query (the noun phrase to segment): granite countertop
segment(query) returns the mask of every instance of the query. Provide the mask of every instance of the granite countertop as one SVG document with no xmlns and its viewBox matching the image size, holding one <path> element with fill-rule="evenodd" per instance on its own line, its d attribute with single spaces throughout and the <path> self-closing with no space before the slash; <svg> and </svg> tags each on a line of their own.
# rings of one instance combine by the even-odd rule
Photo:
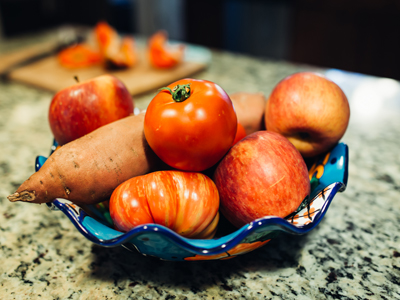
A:
<svg viewBox="0 0 400 300">
<path fill-rule="evenodd" d="M 91 243 L 78 232 L 66 216 L 59 212 L 50 211 L 46 206 L 23 203 L 11 203 L 5 198 L 34 172 L 35 155 L 47 155 L 53 139 L 47 121 L 47 109 L 53 94 L 17 83 L 0 83 L 0 204 L 2 208 L 0 215 L 0 299 L 7 299 L 396 299 L 400 299 L 400 153 L 398 148 L 400 137 L 400 85 L 397 81 L 348 73 L 337 70 L 319 70 L 340 85 L 349 98 L 352 112 L 349 128 L 342 140 L 349 145 L 349 175 L 348 186 L 345 192 L 337 194 L 322 222 L 311 233 L 301 236 L 281 235 L 257 250 L 230 260 L 197 262 L 172 262 L 156 260 L 121 248 L 103 248 Z M 278 81 L 296 71 L 318 69 L 308 66 L 299 66 L 284 62 L 263 60 L 230 53 L 213 51 L 212 66 L 194 77 L 215 81 L 229 93 L 238 91 L 255 92 L 261 91 L 267 96 Z M 28 37 L 0 43 L 0 52 L 23 46 L 39 38 Z M 155 93 L 150 93 L 135 98 L 137 108 L 145 108 Z"/>
</svg>

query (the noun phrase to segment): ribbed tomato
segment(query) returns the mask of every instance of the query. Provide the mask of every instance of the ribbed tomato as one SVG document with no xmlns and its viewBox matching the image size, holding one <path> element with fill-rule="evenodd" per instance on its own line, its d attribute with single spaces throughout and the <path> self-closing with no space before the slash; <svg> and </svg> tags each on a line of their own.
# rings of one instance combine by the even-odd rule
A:
<svg viewBox="0 0 400 300">
<path fill-rule="evenodd" d="M 214 83 L 206 80 L 183 79 L 171 84 L 166 88 L 161 90 L 152 100 L 146 110 L 144 129 L 146 140 L 155 153 L 167 164 L 176 169 L 188 171 L 203 171 L 215 165 L 229 150 L 235 138 L 237 126 L 237 117 L 232 103 L 228 95 L 221 87 Z"/>
<path fill-rule="evenodd" d="M 216 231 L 219 219 L 219 196 L 217 188 L 210 178 L 200 173 L 190 172 L 174 171 L 159 171 L 132 178 L 119 185 L 114 191 L 110 200 L 110 214 L 117 229 L 126 232 L 139 225 L 153 223 L 165 226 L 185 237 L 194 238 L 212 238 Z"/>
</svg>

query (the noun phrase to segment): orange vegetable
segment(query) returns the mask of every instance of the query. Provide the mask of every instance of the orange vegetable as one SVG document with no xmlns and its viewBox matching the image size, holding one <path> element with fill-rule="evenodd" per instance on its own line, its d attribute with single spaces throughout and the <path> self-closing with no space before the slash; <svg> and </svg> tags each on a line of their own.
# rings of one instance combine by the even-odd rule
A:
<svg viewBox="0 0 400 300">
<path fill-rule="evenodd" d="M 127 37 L 121 38 L 116 30 L 107 23 L 105 22 L 99 22 L 95 27 L 94 31 L 104 63 L 105 63 L 106 67 L 115 68 L 126 68 L 131 67 L 135 65 L 137 61 L 137 52 L 135 47 L 135 43 L 133 37 Z"/>
<path fill-rule="evenodd" d="M 245 130 L 247 135 L 260 130 L 265 130 L 264 114 L 265 110 L 265 106 L 267 101 L 262 93 L 238 92 L 229 95 L 232 102 L 235 108 L 237 115 L 238 120 L 243 126 Z"/>
<path fill-rule="evenodd" d="M 78 44 L 67 48 L 59 52 L 57 56 L 59 61 L 62 66 L 69 68 L 78 68 L 87 67 L 99 64 L 102 62 L 102 57 L 99 52 L 94 50 L 88 46 L 83 44 Z"/>
<path fill-rule="evenodd" d="M 101 127 L 88 134 L 61 147 L 50 156 L 40 169 L 22 184 L 13 195 L 7 196 L 10 201 L 19 201 L 35 203 L 42 203 L 49 202 L 57 198 L 64 198 L 81 205 L 99 203 L 109 199 L 113 191 L 118 185 L 132 177 L 141 175 L 161 169 L 163 164 L 149 147 L 144 137 L 143 129 L 144 123 L 144 113 L 134 116 L 130 116 L 108 124 Z"/>
<path fill-rule="evenodd" d="M 134 177 L 126 181 L 117 187 L 113 193 L 110 200 L 110 214 L 117 229 L 125 232 L 130 230 L 139 225 L 153 223 L 165 226 L 183 236 L 191 238 L 212 238 L 216 231 L 219 218 L 218 207 L 219 209 L 219 197 L 217 188 L 211 179 L 202 173 L 174 171 L 160 171 L 141 176 Z"/>
<path fill-rule="evenodd" d="M 94 29 L 95 36 L 99 46 L 100 53 L 104 56 L 106 56 L 110 54 L 119 39 L 118 33 L 107 23 L 105 22 L 100 22 L 98 23 L 97 23 Z"/>
<path fill-rule="evenodd" d="M 176 169 L 191 171 L 203 171 L 213 166 L 228 152 L 236 135 L 237 119 L 231 100 L 224 90 L 215 83 L 205 80 L 185 78 L 177 81 L 162 89 L 152 100 L 148 106 L 146 112 L 144 130 L 146 139 L 153 150 L 165 163 Z"/>
<path fill-rule="evenodd" d="M 166 31 L 158 31 L 150 37 L 148 44 L 148 54 L 151 65 L 156 68 L 171 68 L 177 65 L 183 60 L 185 47 L 184 45 L 175 45 L 177 46 L 168 45 L 168 37 Z"/>
<path fill-rule="evenodd" d="M 135 65 L 137 61 L 137 57 L 134 39 L 131 37 L 124 37 L 122 40 L 121 44 L 120 53 L 121 58 L 120 58 L 127 66 L 131 66 Z"/>
</svg>

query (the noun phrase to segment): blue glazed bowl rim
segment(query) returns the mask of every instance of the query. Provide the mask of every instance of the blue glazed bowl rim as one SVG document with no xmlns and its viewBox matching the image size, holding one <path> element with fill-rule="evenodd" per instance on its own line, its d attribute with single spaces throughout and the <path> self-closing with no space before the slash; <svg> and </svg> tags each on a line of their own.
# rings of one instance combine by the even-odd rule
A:
<svg viewBox="0 0 400 300">
<path fill-rule="evenodd" d="M 312 223 L 299 228 L 283 218 L 272 216 L 268 216 L 257 219 L 243 226 L 227 236 L 222 237 L 210 240 L 198 240 L 186 238 L 179 235 L 170 229 L 158 224 L 144 224 L 136 227 L 128 232 L 124 233 L 116 231 L 118 236 L 110 239 L 102 239 L 91 233 L 83 224 L 83 218 L 91 218 L 85 211 L 81 211 L 79 219 L 71 213 L 71 208 L 63 200 L 58 198 L 52 201 L 52 205 L 63 212 L 70 220 L 81 234 L 94 243 L 100 246 L 107 247 L 116 247 L 127 243 L 135 237 L 145 233 L 152 232 L 163 235 L 179 246 L 195 254 L 202 255 L 216 255 L 227 251 L 239 244 L 250 234 L 261 228 L 267 227 L 272 229 L 294 235 L 303 235 L 314 229 L 320 222 L 325 215 L 336 193 L 344 190 L 344 183 L 332 183 L 332 191 L 325 202 L 323 207 Z"/>
</svg>

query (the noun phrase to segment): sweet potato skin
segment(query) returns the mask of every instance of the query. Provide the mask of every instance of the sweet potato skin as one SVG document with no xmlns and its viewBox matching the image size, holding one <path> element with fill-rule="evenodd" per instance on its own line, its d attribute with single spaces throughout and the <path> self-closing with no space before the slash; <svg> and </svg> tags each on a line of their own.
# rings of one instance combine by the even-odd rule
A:
<svg viewBox="0 0 400 300">
<path fill-rule="evenodd" d="M 21 185 L 13 195 L 8 196 L 9 201 L 21 201 L 35 203 L 42 203 L 49 202 L 57 198 L 67 199 L 77 204 L 93 204 L 108 200 L 114 189 L 124 181 L 135 176 L 143 175 L 150 172 L 167 168 L 151 149 L 145 139 L 143 130 L 144 120 L 144 112 L 136 116 L 130 116 L 99 128 L 91 133 L 84 136 L 61 147 L 50 156 L 39 171 L 35 173 Z"/>
<path fill-rule="evenodd" d="M 247 135 L 260 130 L 265 130 L 264 117 L 265 106 L 267 101 L 265 97 L 261 92 L 257 93 L 245 92 L 237 92 L 229 95 L 235 108 L 237 114 L 238 122 L 243 126 L 245 130 Z"/>
</svg>

